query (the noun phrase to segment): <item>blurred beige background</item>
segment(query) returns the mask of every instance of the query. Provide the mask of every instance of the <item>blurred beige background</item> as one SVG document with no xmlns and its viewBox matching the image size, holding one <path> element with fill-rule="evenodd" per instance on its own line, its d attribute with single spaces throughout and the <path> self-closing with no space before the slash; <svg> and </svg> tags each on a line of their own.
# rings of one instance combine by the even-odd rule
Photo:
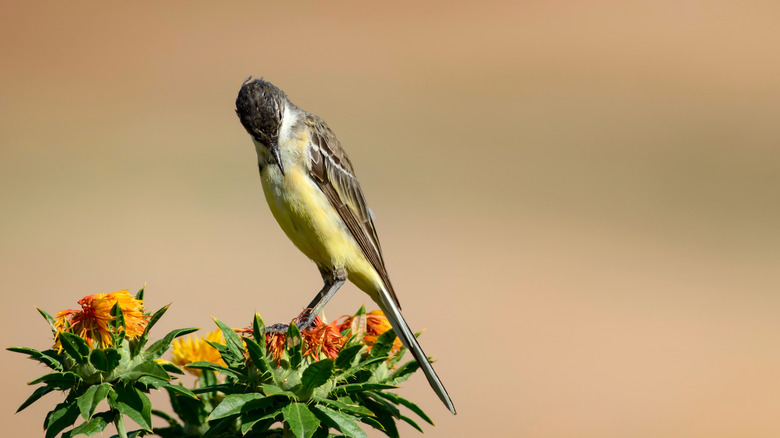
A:
<svg viewBox="0 0 780 438">
<path fill-rule="evenodd" d="M 247 75 L 263 76 L 285 90 L 296 104 L 327 119 L 349 152 L 374 212 L 391 274 L 412 328 L 428 330 L 421 339 L 460 410 L 453 418 L 418 375 L 399 391 L 419 403 L 438 423 L 426 436 L 615 437 L 774 437 L 780 435 L 780 122 L 780 8 L 777 2 L 655 1 L 631 2 L 325 2 L 296 6 L 254 1 L 145 3 L 3 2 L 0 8 L 0 55 L 0 272 L 4 300 L 0 345 L 48 347 L 49 331 L 33 308 L 72 309 L 83 295 L 147 285 L 147 305 L 153 309 L 174 302 L 156 334 L 187 325 L 212 329 L 211 315 L 237 326 L 246 325 L 256 309 L 269 321 L 289 321 L 321 286 L 318 272 L 286 239 L 273 220 L 262 196 L 252 144 L 234 114 L 234 98 Z M 4 436 L 42 436 L 43 415 L 62 398 L 51 394 L 21 414 L 12 413 L 33 389 L 23 384 L 45 371 L 18 355 L 2 350 L 2 371 L 7 380 L 0 408 Z M 367 299 L 351 285 L 340 292 L 325 311 L 332 318 L 355 311 Z"/>
</svg>

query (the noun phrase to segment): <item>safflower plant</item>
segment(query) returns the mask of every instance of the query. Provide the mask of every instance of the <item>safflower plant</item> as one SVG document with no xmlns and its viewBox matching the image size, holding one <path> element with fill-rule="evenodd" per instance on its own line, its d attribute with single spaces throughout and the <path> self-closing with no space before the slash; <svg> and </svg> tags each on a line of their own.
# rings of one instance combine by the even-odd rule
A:
<svg viewBox="0 0 780 438">
<path fill-rule="evenodd" d="M 421 427 L 401 410 L 412 412 L 430 425 L 434 423 L 417 405 L 391 391 L 413 374 L 420 366 L 413 360 L 401 364 L 405 352 L 380 310 L 366 313 L 363 307 L 354 316 L 344 316 L 329 324 L 317 318 L 309 329 L 300 331 L 293 321 L 284 332 L 268 330 L 259 315 L 255 315 L 250 328 L 233 329 L 215 318 L 218 330 L 201 337 L 179 338 L 199 329 L 191 328 L 173 330 L 148 346 L 150 330 L 167 310 L 168 305 L 151 315 L 143 308 L 144 288 L 133 297 L 125 291 L 87 296 L 79 301 L 82 309 L 60 311 L 53 316 L 38 309 L 51 326 L 55 346 L 45 351 L 19 347 L 7 348 L 46 365 L 52 371 L 28 383 L 32 385 L 42 384 L 19 408 L 17 413 L 52 391 L 64 391 L 65 398 L 44 419 L 45 437 L 94 435 L 113 425 L 119 438 L 153 435 L 165 438 L 292 437 L 301 438 L 338 436 L 367 437 L 361 425 L 371 426 L 391 437 L 399 437 L 397 422 L 404 421 L 422 433 Z M 166 390 L 173 414 L 154 408 L 147 394 L 154 390 Z M 176 376 L 185 372 L 198 376 L 193 388 L 187 388 Z M 128 419 L 138 425 L 139 429 L 128 431 L 126 425 Z M 161 358 L 172 347 L 171 362 Z M 162 421 L 163 426 L 152 424 L 153 415 Z"/>
</svg>

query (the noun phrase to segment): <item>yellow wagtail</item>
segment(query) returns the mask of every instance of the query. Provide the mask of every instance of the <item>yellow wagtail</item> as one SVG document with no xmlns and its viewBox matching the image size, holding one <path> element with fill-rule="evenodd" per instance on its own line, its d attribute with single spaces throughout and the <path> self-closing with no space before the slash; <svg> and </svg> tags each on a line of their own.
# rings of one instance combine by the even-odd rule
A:
<svg viewBox="0 0 780 438">
<path fill-rule="evenodd" d="M 391 284 L 384 262 L 381 248 L 369 209 L 351 163 L 335 134 L 322 119 L 295 106 L 279 88 L 261 79 L 252 81 L 250 76 L 243 84 L 236 101 L 236 111 L 241 122 L 253 140 L 257 154 L 261 180 L 265 196 L 273 215 L 291 241 L 318 266 L 325 285 L 300 317 L 302 328 L 306 328 L 347 279 L 369 295 L 386 315 L 396 334 L 421 366 L 431 386 L 450 411 L 455 414 L 455 408 L 446 390 L 400 311 L 400 304 Z"/>
</svg>

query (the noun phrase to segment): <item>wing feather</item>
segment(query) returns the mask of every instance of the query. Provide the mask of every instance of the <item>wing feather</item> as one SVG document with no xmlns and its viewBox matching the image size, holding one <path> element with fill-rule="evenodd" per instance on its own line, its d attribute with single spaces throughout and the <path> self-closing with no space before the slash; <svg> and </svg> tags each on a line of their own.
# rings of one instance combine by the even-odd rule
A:
<svg viewBox="0 0 780 438">
<path fill-rule="evenodd" d="M 351 163 L 337 138 L 323 120 L 316 116 L 309 114 L 305 121 L 311 134 L 309 149 L 311 157 L 311 175 L 336 210 L 367 259 L 378 273 L 395 304 L 400 308 L 400 304 L 391 284 L 384 262 L 381 248 L 371 214 Z"/>
</svg>

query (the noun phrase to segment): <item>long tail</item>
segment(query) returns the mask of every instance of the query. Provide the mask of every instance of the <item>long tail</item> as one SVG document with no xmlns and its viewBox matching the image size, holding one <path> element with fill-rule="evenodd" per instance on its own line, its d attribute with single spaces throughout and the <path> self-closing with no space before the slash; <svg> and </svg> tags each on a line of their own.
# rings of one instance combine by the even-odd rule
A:
<svg viewBox="0 0 780 438">
<path fill-rule="evenodd" d="M 411 330 L 402 315 L 398 307 L 388 293 L 380 293 L 379 295 L 381 302 L 378 303 L 388 319 L 396 334 L 404 345 L 410 350 L 413 356 L 422 369 L 430 385 L 442 401 L 452 414 L 456 414 L 456 410 L 453 403 L 441 381 L 437 375 L 431 363 Z"/>
</svg>

